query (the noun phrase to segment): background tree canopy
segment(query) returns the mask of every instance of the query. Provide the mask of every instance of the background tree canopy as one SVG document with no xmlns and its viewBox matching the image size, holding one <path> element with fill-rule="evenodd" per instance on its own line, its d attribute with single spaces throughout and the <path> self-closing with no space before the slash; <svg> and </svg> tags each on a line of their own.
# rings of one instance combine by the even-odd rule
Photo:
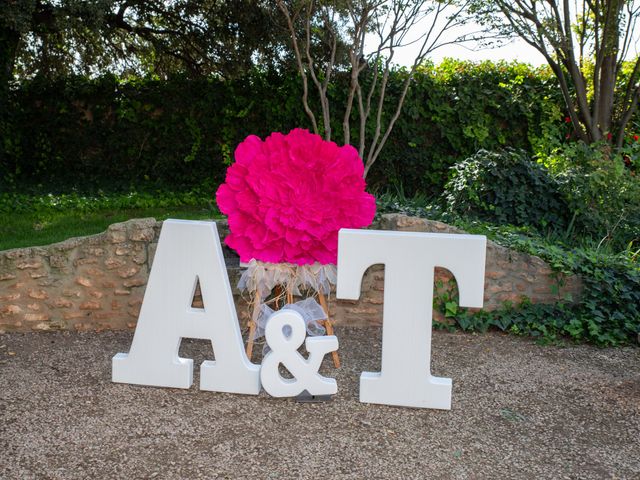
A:
<svg viewBox="0 0 640 480">
<path fill-rule="evenodd" d="M 202 178 L 194 160 L 202 157 L 208 171 L 222 171 L 241 135 L 297 127 L 312 127 L 304 116 L 301 88 L 290 83 L 317 67 L 316 89 L 308 92 L 310 108 L 323 112 L 324 133 L 333 131 L 336 142 L 362 143 L 362 138 L 387 138 L 378 127 L 396 124 L 397 131 L 374 149 L 383 163 L 370 181 L 385 181 L 410 191 L 440 189 L 448 176 L 447 167 L 474 149 L 516 145 L 534 154 L 558 147 L 566 140 L 609 141 L 610 128 L 619 128 L 614 140 L 627 165 L 637 169 L 638 154 L 634 139 L 640 129 L 635 113 L 640 90 L 640 59 L 624 62 L 640 10 L 636 1 L 585 2 L 580 12 L 554 0 L 542 9 L 538 1 L 494 2 L 477 1 L 474 9 L 460 10 L 470 2 L 426 2 L 419 0 L 343 0 L 335 1 L 199 0 L 144 1 L 140 0 L 8 0 L 0 4 L 0 123 L 2 179 L 15 184 L 23 179 L 37 184 L 74 171 L 73 181 L 91 178 L 91 184 L 101 184 L 96 172 L 105 172 L 101 164 L 127 165 L 125 178 L 175 179 L 175 171 L 184 172 L 184 183 L 193 183 L 187 172 Z M 445 3 L 453 8 L 455 22 L 472 13 L 499 32 L 525 37 L 547 56 L 553 76 L 520 66 L 471 67 L 465 63 L 445 62 L 434 76 L 427 58 L 408 69 L 390 67 L 392 41 L 368 62 L 362 55 L 366 34 L 385 24 L 387 15 L 370 15 L 378 7 L 391 7 L 403 24 L 415 21 L 414 12 L 438 12 Z M 159 137 L 175 139 L 153 154 L 151 144 L 160 146 Z M 296 12 L 307 19 L 299 24 L 281 12 Z M 292 50 L 293 38 L 304 38 L 301 51 Z M 359 104 L 352 115 L 343 114 L 343 105 Z M 127 147 L 114 154 L 108 146 L 120 144 Z M 373 126 L 365 120 L 368 111 L 376 121 Z M 350 23 L 339 19 L 350 15 L 358 21 Z M 303 56 L 310 67 L 299 68 Z M 104 182 L 115 179 L 107 172 Z"/>
<path fill-rule="evenodd" d="M 623 146 L 627 127 L 637 109 L 640 96 L 640 59 L 637 48 L 639 40 L 640 0 L 584 0 L 580 1 L 558 0 L 541 1 L 535 0 L 474 0 L 472 10 L 480 20 L 493 31 L 508 36 L 518 36 L 542 54 L 557 78 L 577 137 L 588 143 L 604 140 L 613 143 L 619 149 Z"/>
<path fill-rule="evenodd" d="M 0 4 L 0 35 L 4 81 L 14 74 L 19 78 L 38 76 L 51 77 L 72 74 L 94 75 L 107 72 L 122 74 L 153 74 L 161 76 L 178 72 L 194 75 L 217 75 L 232 77 L 241 74 L 257 61 L 270 64 L 279 63 L 286 37 L 275 24 L 279 21 L 270 2 L 250 0 L 225 1 L 209 0 L 146 1 L 136 0 L 65 0 L 53 1 L 31 0 L 9 0 Z"/>
</svg>

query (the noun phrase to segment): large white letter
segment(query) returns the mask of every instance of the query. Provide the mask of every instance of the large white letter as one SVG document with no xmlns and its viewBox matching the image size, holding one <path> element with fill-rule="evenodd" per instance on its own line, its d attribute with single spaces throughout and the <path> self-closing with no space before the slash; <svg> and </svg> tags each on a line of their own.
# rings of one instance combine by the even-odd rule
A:
<svg viewBox="0 0 640 480">
<path fill-rule="evenodd" d="M 461 306 L 482 307 L 483 301 L 486 240 L 485 236 L 354 230 L 342 229 L 339 234 L 338 259 L 337 298 L 357 300 L 360 295 L 362 277 L 367 268 L 375 264 L 385 264 L 382 355 L 381 372 L 363 372 L 360 381 L 360 402 L 426 408 L 451 409 L 451 379 L 432 377 L 430 369 L 434 267 L 445 267 L 452 272 L 457 281 Z"/>
<path fill-rule="evenodd" d="M 260 389 L 259 366 L 250 363 L 244 351 L 242 337 L 215 222 L 166 220 L 163 225 L 133 340 L 129 354 L 119 353 L 112 359 L 112 380 L 116 382 L 180 388 L 189 388 L 193 381 L 193 360 L 178 357 L 181 339 L 185 337 L 211 340 L 216 361 L 206 361 L 201 364 L 200 389 L 234 393 L 258 394 Z M 194 292 L 199 280 L 204 308 L 191 308 Z"/>
</svg>

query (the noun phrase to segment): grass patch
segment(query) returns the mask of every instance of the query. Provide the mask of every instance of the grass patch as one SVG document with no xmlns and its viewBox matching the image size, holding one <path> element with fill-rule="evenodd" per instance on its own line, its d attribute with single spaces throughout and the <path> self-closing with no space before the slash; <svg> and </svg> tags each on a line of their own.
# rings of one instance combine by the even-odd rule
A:
<svg viewBox="0 0 640 480">
<path fill-rule="evenodd" d="M 94 195 L 81 195 L 76 193 L 55 195 L 51 194 L 33 195 L 10 193 L 0 194 L 0 250 L 49 244 L 62 241 L 68 238 L 96 234 L 105 231 L 110 224 L 121 222 L 134 218 L 154 217 L 158 220 L 173 218 L 194 220 L 220 218 L 220 214 L 213 202 L 213 196 L 208 189 L 202 188 L 184 192 L 170 192 L 158 191 L 150 192 L 108 193 L 100 192 Z"/>
<path fill-rule="evenodd" d="M 15 213 L 2 213 L 2 220 L 0 224 L 0 250 L 23 247 L 46 245 L 58 242 L 73 237 L 91 235 L 105 231 L 110 224 L 121 222 L 134 218 L 154 217 L 158 220 L 164 220 L 168 218 L 187 219 L 210 219 L 214 216 L 209 208 L 187 207 L 157 207 L 141 209 L 111 209 L 92 211 L 58 211 L 30 213 L 19 212 Z"/>
</svg>

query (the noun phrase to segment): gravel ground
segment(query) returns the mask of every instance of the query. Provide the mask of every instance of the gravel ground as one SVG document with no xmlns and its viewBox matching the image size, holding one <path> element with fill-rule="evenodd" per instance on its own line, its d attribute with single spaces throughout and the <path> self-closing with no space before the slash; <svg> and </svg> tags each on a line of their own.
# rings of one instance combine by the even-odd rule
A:
<svg viewBox="0 0 640 480">
<path fill-rule="evenodd" d="M 370 478 L 535 479 L 640 478 L 640 348 L 600 349 L 588 346 L 554 347 L 536 345 L 528 340 L 497 334 L 475 335 L 435 332 L 433 351 L 433 374 L 453 378 L 453 407 L 452 411 L 418 410 L 358 403 L 358 375 L 363 370 L 377 371 L 380 360 L 380 333 L 379 329 L 338 329 L 343 367 L 335 371 L 326 357 L 322 372 L 337 378 L 339 391 L 331 403 L 301 404 L 289 399 L 222 394 L 198 391 L 197 367 L 193 389 L 183 390 L 133 386 L 110 383 L 112 354 L 128 350 L 132 336 L 129 332 L 92 333 L 0 334 L 0 479 L 170 478 Z M 185 339 L 180 354 L 194 358 L 197 364 L 211 355 L 209 343 Z"/>
</svg>

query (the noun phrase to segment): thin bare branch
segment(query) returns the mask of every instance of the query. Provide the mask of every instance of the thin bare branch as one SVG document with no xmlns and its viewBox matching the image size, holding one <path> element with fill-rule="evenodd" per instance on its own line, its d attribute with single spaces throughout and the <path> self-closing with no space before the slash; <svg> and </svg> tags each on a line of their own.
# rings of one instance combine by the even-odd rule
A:
<svg viewBox="0 0 640 480">
<path fill-rule="evenodd" d="M 294 20 L 283 0 L 277 0 L 277 5 L 285 16 L 288 28 L 290 32 L 298 70 L 301 76 L 303 85 L 303 92 L 302 101 L 304 110 L 311 122 L 314 133 L 318 134 L 317 122 L 315 116 L 308 103 L 308 82 L 305 67 L 302 62 L 302 57 L 294 25 Z"/>
</svg>

